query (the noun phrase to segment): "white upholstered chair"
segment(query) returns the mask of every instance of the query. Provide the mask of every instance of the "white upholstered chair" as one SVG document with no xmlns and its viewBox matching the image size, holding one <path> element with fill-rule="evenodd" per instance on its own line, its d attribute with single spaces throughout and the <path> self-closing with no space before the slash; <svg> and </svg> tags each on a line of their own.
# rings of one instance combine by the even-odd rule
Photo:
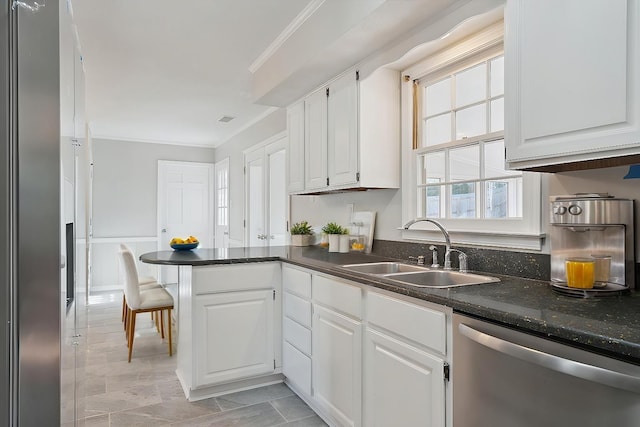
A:
<svg viewBox="0 0 640 427">
<path fill-rule="evenodd" d="M 147 276 L 139 276 L 137 270 L 136 265 L 134 261 L 134 266 L 136 269 L 136 274 L 138 278 L 139 287 L 141 291 L 152 289 L 160 288 L 161 286 L 157 281 L 155 277 Z M 125 322 L 126 318 L 126 297 L 123 292 L 122 313 L 122 321 Z M 121 251 L 127 251 L 131 253 L 135 261 L 135 256 L 133 252 L 129 246 L 125 244 L 121 243 L 120 248 Z M 120 264 L 122 276 L 126 276 L 125 268 L 121 259 Z M 152 321 L 153 319 L 153 312 L 152 314 Z"/>
<path fill-rule="evenodd" d="M 126 302 L 125 313 L 125 329 L 127 338 L 128 352 L 128 360 L 130 363 L 132 355 L 135 334 L 136 316 L 138 313 L 147 312 L 156 313 L 156 319 L 159 319 L 161 335 L 164 339 L 164 320 L 163 311 L 167 311 L 169 321 L 168 334 L 169 355 L 172 356 L 172 335 L 170 322 L 171 316 L 171 311 L 174 306 L 173 299 L 170 294 L 161 287 L 144 290 L 141 290 L 134 257 L 132 251 L 120 250 L 119 255 L 125 270 L 125 285 L 124 290 Z"/>
</svg>

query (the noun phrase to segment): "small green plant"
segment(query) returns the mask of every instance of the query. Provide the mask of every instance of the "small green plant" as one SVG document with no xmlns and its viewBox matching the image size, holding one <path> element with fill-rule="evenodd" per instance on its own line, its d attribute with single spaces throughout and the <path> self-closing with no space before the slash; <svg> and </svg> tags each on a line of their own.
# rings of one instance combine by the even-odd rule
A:
<svg viewBox="0 0 640 427">
<path fill-rule="evenodd" d="M 311 227 L 308 223 L 307 221 L 304 221 L 293 224 L 290 229 L 290 234 L 293 235 L 313 235 L 314 233 Z"/>
<path fill-rule="evenodd" d="M 334 222 L 331 222 L 327 224 L 322 228 L 322 232 L 326 234 L 348 234 L 348 230 L 346 229 Z"/>
</svg>

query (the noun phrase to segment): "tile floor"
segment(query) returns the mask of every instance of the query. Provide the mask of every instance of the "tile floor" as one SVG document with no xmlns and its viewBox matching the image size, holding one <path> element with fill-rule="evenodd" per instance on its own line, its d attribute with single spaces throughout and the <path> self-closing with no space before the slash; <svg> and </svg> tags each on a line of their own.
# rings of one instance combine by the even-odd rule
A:
<svg viewBox="0 0 640 427">
<path fill-rule="evenodd" d="M 154 330 L 149 315 L 139 317 L 132 361 L 127 363 L 127 350 L 121 320 L 121 294 L 103 294 L 90 298 L 90 303 L 86 308 L 78 309 L 79 324 L 86 324 L 86 330 L 80 331 L 86 339 L 86 346 L 80 348 L 76 361 L 80 373 L 77 383 L 79 426 L 235 426 L 240 427 L 293 426 L 304 427 L 327 426 L 318 416 L 284 384 L 279 384 L 190 403 L 185 398 L 175 374 L 176 357 L 169 357 L 167 345 Z M 63 404 L 63 412 L 73 410 Z"/>
</svg>

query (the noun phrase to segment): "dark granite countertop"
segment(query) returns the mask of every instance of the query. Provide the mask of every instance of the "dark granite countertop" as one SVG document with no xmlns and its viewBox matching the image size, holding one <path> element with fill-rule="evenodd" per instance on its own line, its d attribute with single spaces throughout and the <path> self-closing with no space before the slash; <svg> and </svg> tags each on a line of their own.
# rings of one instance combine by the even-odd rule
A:
<svg viewBox="0 0 640 427">
<path fill-rule="evenodd" d="M 144 254 L 140 258 L 143 262 L 172 265 L 195 265 L 228 264 L 267 261 L 282 261 L 398 293 L 451 307 L 456 311 L 513 327 L 549 338 L 581 347 L 636 364 L 640 364 L 640 295 L 636 293 L 621 296 L 585 299 L 568 297 L 553 292 L 548 282 L 491 274 L 499 278 L 501 282 L 441 289 L 420 288 L 350 271 L 340 268 L 344 264 L 390 260 L 386 258 L 352 252 L 344 254 L 332 253 L 318 247 L 271 247 L 265 248 L 200 249 L 185 252 L 163 251 Z"/>
</svg>

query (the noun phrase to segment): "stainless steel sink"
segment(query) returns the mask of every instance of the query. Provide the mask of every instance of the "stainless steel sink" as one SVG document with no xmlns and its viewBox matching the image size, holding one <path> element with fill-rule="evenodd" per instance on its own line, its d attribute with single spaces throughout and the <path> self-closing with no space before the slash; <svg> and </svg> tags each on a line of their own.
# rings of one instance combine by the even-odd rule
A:
<svg viewBox="0 0 640 427">
<path fill-rule="evenodd" d="M 469 273 L 463 273 L 454 271 L 432 270 L 392 274 L 384 275 L 385 278 L 400 282 L 404 284 L 420 287 L 439 288 L 445 288 L 478 284 L 498 282 L 501 281 L 497 278 Z"/>
<path fill-rule="evenodd" d="M 464 273 L 455 271 L 441 270 L 434 270 L 427 267 L 413 265 L 396 262 L 374 262 L 372 263 L 350 264 L 341 266 L 343 268 L 355 272 L 382 277 L 408 285 L 419 287 L 436 288 L 444 288 L 496 282 L 500 281 L 498 278 L 470 273 Z"/>
<path fill-rule="evenodd" d="M 428 268 L 395 262 L 375 262 L 373 263 L 351 264 L 342 266 L 342 268 L 352 271 L 366 274 L 379 275 L 383 275 L 408 272 L 418 272 L 428 271 Z"/>
</svg>

